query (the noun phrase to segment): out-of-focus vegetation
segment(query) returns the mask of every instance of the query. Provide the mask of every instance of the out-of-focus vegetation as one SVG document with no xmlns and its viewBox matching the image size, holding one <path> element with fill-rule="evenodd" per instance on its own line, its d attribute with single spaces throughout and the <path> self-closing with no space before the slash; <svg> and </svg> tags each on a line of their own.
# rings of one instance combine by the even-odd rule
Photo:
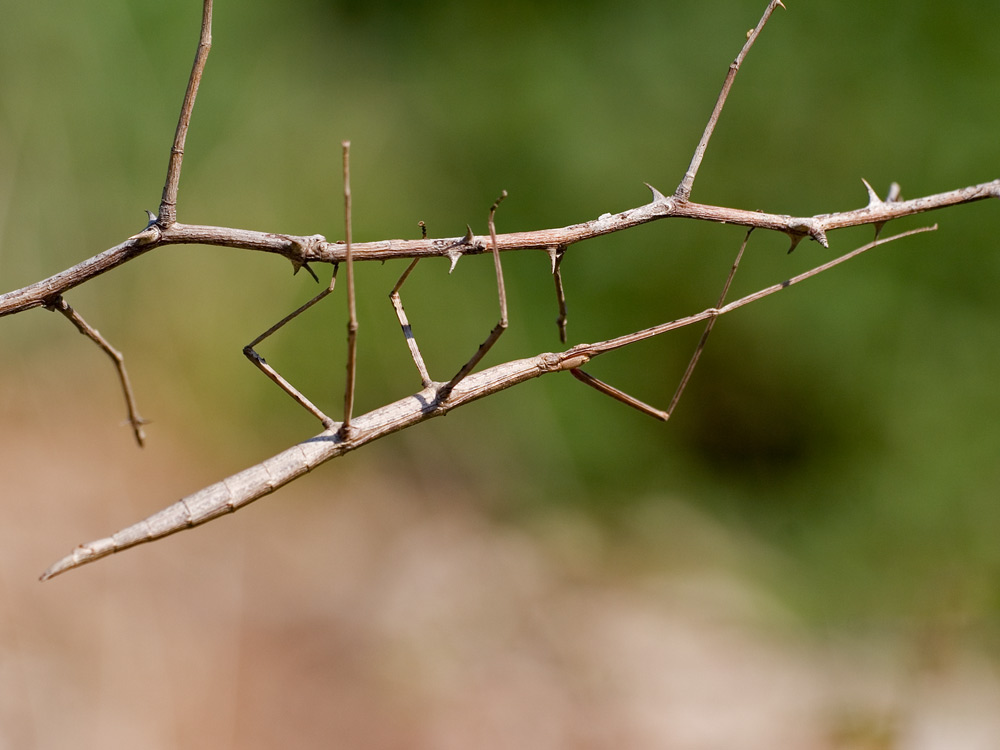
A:
<svg viewBox="0 0 1000 750">
<path fill-rule="evenodd" d="M 477 487 L 493 511 L 523 519 L 564 507 L 585 508 L 615 529 L 639 506 L 664 498 L 691 504 L 781 553 L 761 572 L 800 610 L 820 622 L 848 620 L 865 625 L 954 614 L 990 627 L 1000 605 L 1000 474 L 999 205 L 990 201 L 932 215 L 941 230 L 883 248 L 812 282 L 722 319 L 674 421 L 661 425 L 559 375 L 525 385 L 366 449 L 370 466 Z M 500 232 L 559 226 L 647 201 L 644 180 L 669 193 L 681 177 L 725 73 L 764 1 L 515 3 L 244 1 L 217 3 L 213 48 L 188 140 L 179 209 L 180 221 L 341 237 L 339 142 L 351 139 L 356 240 L 418 236 L 420 219 L 437 236 L 485 231 L 487 208 L 503 188 L 511 194 L 497 215 Z M 741 72 L 693 193 L 697 201 L 803 215 L 854 208 L 867 202 L 862 176 L 882 191 L 897 179 L 906 198 L 1000 178 L 998 5 L 914 0 L 904 3 L 789 3 L 775 16 Z M 16 289 L 89 257 L 142 228 L 145 209 L 157 207 L 176 116 L 197 38 L 200 3 L 115 2 L 88 4 L 56 0 L 44 4 L 6 2 L 0 27 L 0 287 Z M 126 353 L 155 450 L 157 424 L 176 422 L 232 465 L 248 464 L 317 428 L 242 358 L 240 347 L 317 290 L 279 258 L 192 246 L 159 250 L 69 294 L 70 303 Z M 743 234 L 737 227 L 662 222 L 571 248 L 564 264 L 572 342 L 605 338 L 711 305 Z M 433 374 L 443 379 L 465 360 L 496 320 L 492 263 L 470 257 L 449 276 L 445 261 L 424 262 L 404 289 L 404 302 Z M 386 296 L 404 264 L 359 266 L 360 411 L 413 392 L 419 385 Z M 263 354 L 335 415 L 341 402 L 345 308 L 339 295 L 262 347 Z M 504 255 L 511 324 L 490 362 L 557 349 L 555 297 L 544 254 Z M 103 371 L 107 364 L 61 320 L 39 311 L 0 321 L 5 367 Z M 648 401 L 665 406 L 700 332 L 689 330 L 601 359 L 591 371 Z M 787 256 L 785 237 L 754 235 L 734 294 L 775 282 L 831 256 L 812 243 Z M 870 238 L 868 230 L 832 234 L 833 253 Z"/>
</svg>

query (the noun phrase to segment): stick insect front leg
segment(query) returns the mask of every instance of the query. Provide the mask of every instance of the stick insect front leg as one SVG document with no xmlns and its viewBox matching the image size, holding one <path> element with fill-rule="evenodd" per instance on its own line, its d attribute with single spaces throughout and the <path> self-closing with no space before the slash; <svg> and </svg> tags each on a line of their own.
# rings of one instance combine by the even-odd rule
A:
<svg viewBox="0 0 1000 750">
<path fill-rule="evenodd" d="M 349 177 L 349 141 L 342 143 L 343 153 L 346 259 L 348 291 L 348 334 L 347 379 L 345 389 L 345 415 L 340 430 L 342 438 L 348 436 L 353 408 L 356 361 L 356 336 L 358 328 L 354 288 L 352 247 L 351 196 Z M 253 348 L 304 312 L 324 299 L 334 291 L 339 265 L 334 264 L 331 280 L 327 288 L 272 326 L 243 348 L 243 353 L 250 361 L 294 400 L 322 423 L 325 429 L 331 429 L 336 423 L 270 365 Z"/>
<path fill-rule="evenodd" d="M 609 396 L 658 420 L 667 421 L 673 413 L 687 385 L 698 362 L 717 319 L 717 313 L 709 318 L 701 337 L 666 411 L 656 408 L 592 376 L 578 368 L 570 369 L 571 374 L 582 382 Z M 735 260 L 730 270 L 714 310 L 722 308 L 752 231 L 752 229 L 746 233 Z"/>
<path fill-rule="evenodd" d="M 320 421 L 326 429 L 330 429 L 334 424 L 333 420 L 324 413 L 281 375 L 256 352 L 254 347 L 333 292 L 336 283 L 338 267 L 335 263 L 330 283 L 327 288 L 272 326 L 243 348 L 243 353 L 250 361 L 294 400 Z"/>
</svg>

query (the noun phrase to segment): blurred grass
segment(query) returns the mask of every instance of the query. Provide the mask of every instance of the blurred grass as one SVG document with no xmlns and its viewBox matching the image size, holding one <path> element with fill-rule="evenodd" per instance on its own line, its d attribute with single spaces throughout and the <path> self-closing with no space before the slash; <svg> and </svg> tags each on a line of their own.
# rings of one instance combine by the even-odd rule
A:
<svg viewBox="0 0 1000 750">
<path fill-rule="evenodd" d="M 783 552 L 786 567 L 767 573 L 801 610 L 818 621 L 880 622 L 960 609 L 988 630 L 997 624 L 1000 451 L 997 213 L 995 201 L 936 214 L 941 230 L 894 245 L 722 321 L 674 421 L 663 427 L 563 378 L 544 378 L 367 449 L 380 470 L 437 476 L 481 488 L 484 505 L 518 518 L 559 506 L 585 507 L 614 527 L 630 506 L 663 494 L 680 497 Z M 502 188 L 511 193 L 497 217 L 500 232 L 563 225 L 642 203 L 646 180 L 668 193 L 680 178 L 729 63 L 764 4 L 742 0 L 706 4 L 517 2 L 510 4 L 355 2 L 243 3 L 217 7 L 214 45 L 188 141 L 179 220 L 340 237 L 339 142 L 351 139 L 356 240 L 417 236 L 419 219 L 437 236 L 485 231 L 486 210 Z M 882 190 L 898 179 L 907 198 L 1000 177 L 995 31 L 1000 6 L 916 0 L 905 3 L 789 3 L 773 20 L 744 67 L 694 190 L 696 200 L 800 215 L 854 208 L 867 201 L 860 177 Z M 43 5 L 6 3 L 0 37 L 0 276 L 4 290 L 23 286 L 94 254 L 143 227 L 143 208 L 156 209 L 177 110 L 196 42 L 199 4 L 107 3 L 94 7 L 57 0 Z M 160 422 L 180 422 L 208 450 L 249 463 L 316 428 L 242 358 L 239 348 L 317 289 L 280 259 L 210 248 L 171 248 L 156 252 L 69 294 L 69 301 L 128 355 L 144 413 Z M 572 248 L 564 265 L 573 342 L 603 338 L 701 309 L 713 301 L 742 235 L 739 229 L 687 223 L 661 223 Z M 467 258 L 450 277 L 443 262 L 423 263 L 403 293 L 433 375 L 441 378 L 471 354 L 496 319 L 491 263 Z M 413 392 L 418 385 L 386 297 L 403 264 L 359 268 L 361 410 Z M 340 410 L 344 307 L 335 299 L 261 347 L 263 354 L 333 413 Z M 512 325 L 490 362 L 557 348 L 554 297 L 544 255 L 504 257 Z M 665 406 L 699 332 L 689 331 L 594 362 L 593 371 L 645 399 Z M 60 320 L 33 311 L 0 326 L 0 346 L 24 368 L 34 361 L 95 370 L 107 365 Z M 754 236 L 735 295 L 789 276 L 829 256 L 811 244 L 787 256 L 784 238 Z M 868 241 L 868 231 L 833 235 L 835 252 Z"/>
</svg>

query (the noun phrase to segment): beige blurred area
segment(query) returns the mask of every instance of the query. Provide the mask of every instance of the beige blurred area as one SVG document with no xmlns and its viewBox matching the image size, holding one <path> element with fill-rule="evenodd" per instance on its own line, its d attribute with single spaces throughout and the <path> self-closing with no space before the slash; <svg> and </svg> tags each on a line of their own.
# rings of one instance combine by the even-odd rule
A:
<svg viewBox="0 0 1000 750">
<path fill-rule="evenodd" d="M 809 633 L 750 572 L 784 564 L 773 552 L 727 531 L 678 499 L 652 496 L 635 512 L 632 526 L 614 536 L 566 510 L 513 525 L 492 519 L 466 489 L 398 476 L 373 466 L 331 464 L 250 508 L 201 528 L 125 552 L 42 584 L 37 574 L 71 546 L 136 520 L 221 474 L 186 437 L 154 424 L 146 450 L 129 446 L 111 381 L 66 380 L 64 371 L 29 363 L 5 375 L 0 418 L 4 510 L 0 538 L 0 748 L 493 748 L 859 749 L 994 748 L 1000 745 L 1000 681 L 992 665 L 945 632 L 887 639 Z"/>
</svg>

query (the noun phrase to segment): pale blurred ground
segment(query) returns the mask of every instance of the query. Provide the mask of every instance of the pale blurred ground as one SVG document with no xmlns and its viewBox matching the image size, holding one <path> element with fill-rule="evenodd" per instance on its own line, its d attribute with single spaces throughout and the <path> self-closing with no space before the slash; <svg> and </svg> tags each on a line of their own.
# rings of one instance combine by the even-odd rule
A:
<svg viewBox="0 0 1000 750">
<path fill-rule="evenodd" d="M 4 478 L 4 515 L 0 533 L 0 748 L 427 748 L 815 749 L 986 750 L 1000 746 L 1000 680 L 994 664 L 962 645 L 961 622 L 935 633 L 831 634 L 808 632 L 749 572 L 785 563 L 772 551 L 730 532 L 675 498 L 650 498 L 635 511 L 632 527 L 613 539 L 589 522 L 564 511 L 519 526 L 491 520 L 474 497 L 445 483 L 434 487 L 367 466 L 345 469 L 336 462 L 232 517 L 98 562 L 42 584 L 38 573 L 71 546 L 144 516 L 220 473 L 175 435 L 153 425 L 150 446 L 141 454 L 118 423 L 112 377 L 85 385 L 52 369 L 20 369 L 22 378 L 3 380 L 0 470 Z"/>
</svg>

